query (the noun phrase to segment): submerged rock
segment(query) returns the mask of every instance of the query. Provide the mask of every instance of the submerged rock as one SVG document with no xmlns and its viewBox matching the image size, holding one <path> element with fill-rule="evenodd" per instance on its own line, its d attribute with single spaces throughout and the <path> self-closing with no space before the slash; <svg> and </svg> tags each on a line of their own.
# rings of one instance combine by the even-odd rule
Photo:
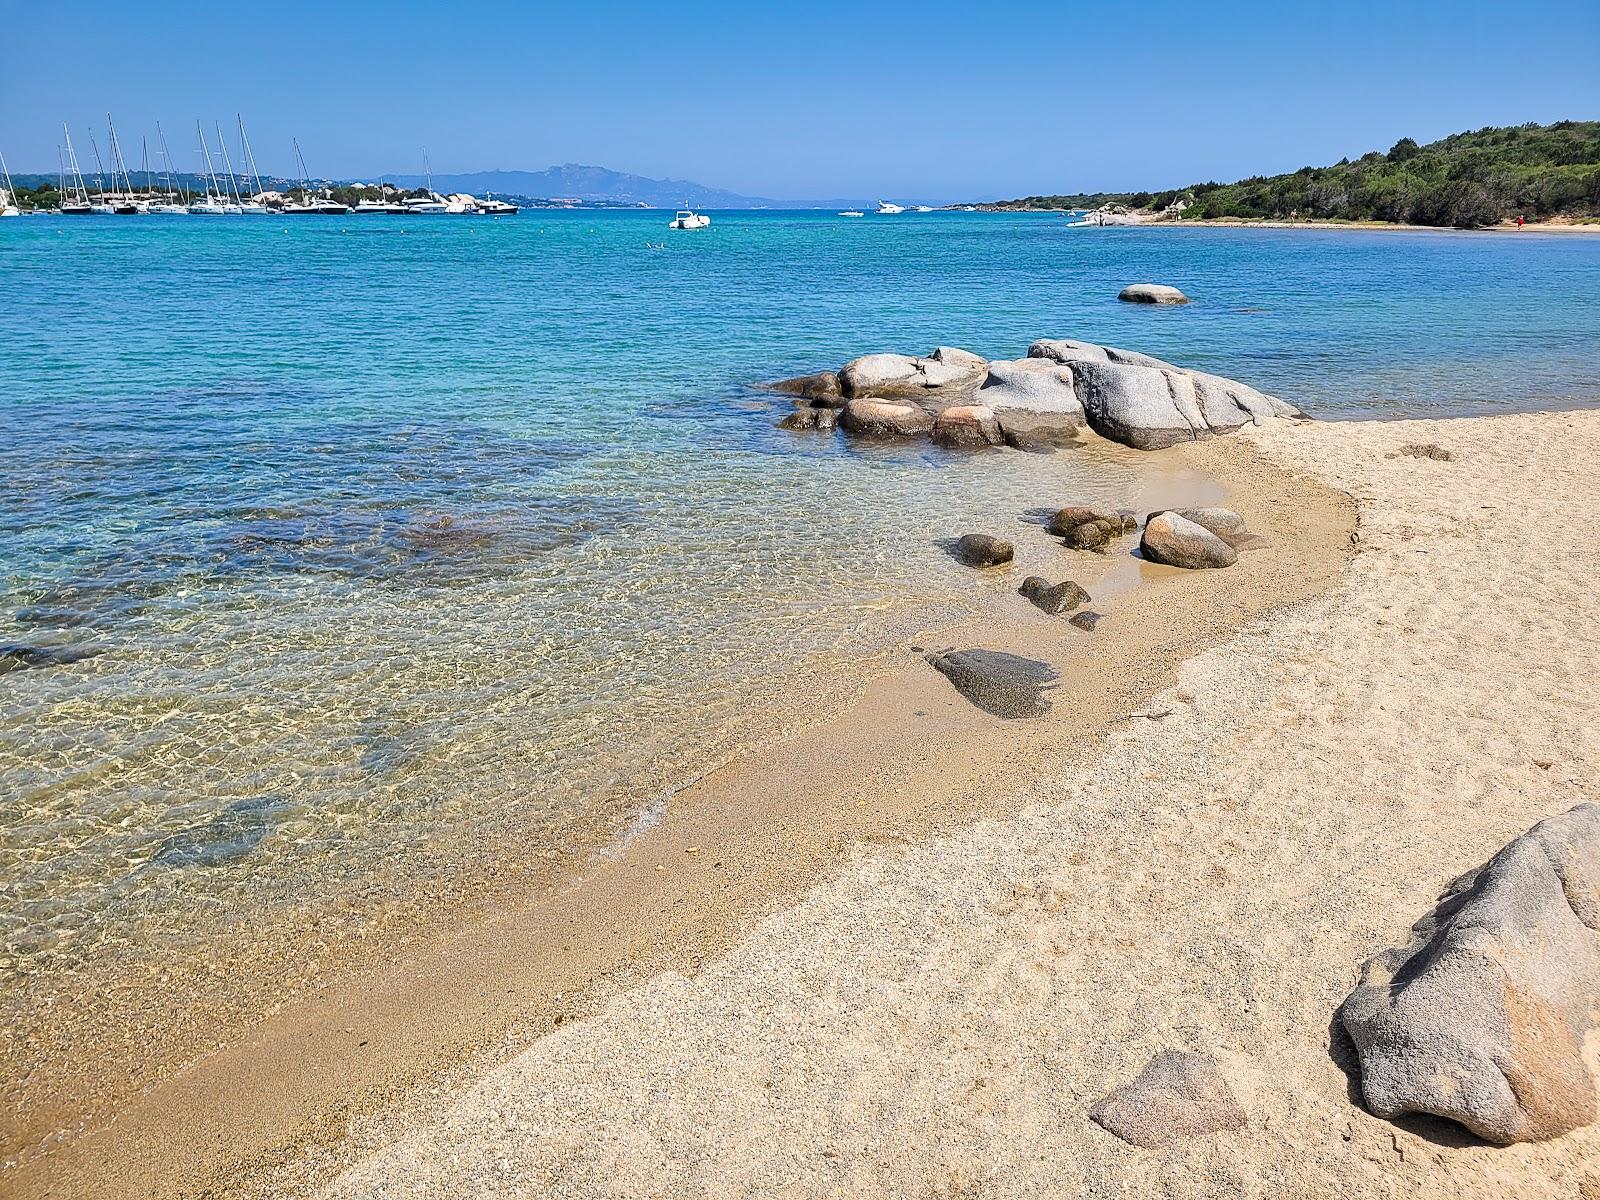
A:
<svg viewBox="0 0 1600 1200">
<path fill-rule="evenodd" d="M 993 715 L 1006 719 L 1019 719 L 1042 716 L 1051 709 L 1051 700 L 1047 693 L 1059 683 L 1059 675 L 1049 664 L 1005 652 L 981 649 L 947 651 L 925 655 L 927 662 L 947 677 L 960 693 L 976 706 Z"/>
<path fill-rule="evenodd" d="M 796 409 L 777 423 L 777 428 L 794 431 L 799 430 L 814 430 L 817 426 L 817 413 L 824 410 L 809 408 Z"/>
<path fill-rule="evenodd" d="M 241 857 L 252 851 L 272 830 L 289 807 L 288 801 L 279 795 L 249 798 L 231 803 L 215 816 L 203 823 L 170 836 L 160 844 L 146 865 L 176 868 L 213 865 Z"/>
<path fill-rule="evenodd" d="M 1422 1112 L 1457 1121 L 1482 1138 L 1499 1144 L 1550 1139 L 1596 1120 L 1595 1084 L 1583 1060 L 1585 1037 L 1600 1024 L 1600 805 L 1588 803 L 1541 822 L 1506 846 L 1485 865 L 1455 881 L 1433 912 L 1414 925 L 1411 943 L 1370 958 L 1338 1016 L 1359 1054 L 1362 1090 L 1369 1108 L 1382 1118 Z"/>
<path fill-rule="evenodd" d="M 837 372 L 828 371 L 779 381 L 765 385 L 771 390 L 803 398 L 815 406 L 840 407 L 844 401 Z"/>
<path fill-rule="evenodd" d="M 936 417 L 932 432 L 933 442 L 947 448 L 976 448 L 1000 444 L 1002 439 L 996 415 L 987 405 L 953 405 L 942 410 Z"/>
<path fill-rule="evenodd" d="M 1076 582 L 1068 580 L 1052 585 L 1044 577 L 1030 576 L 1024 580 L 1018 591 L 1037 607 L 1049 614 L 1056 615 L 1069 611 L 1090 600 L 1089 594 Z"/>
<path fill-rule="evenodd" d="M 846 430 L 860 435 L 888 437 L 913 437 L 930 433 L 934 424 L 934 417 L 920 407 L 905 403 L 875 399 L 852 399 L 844 407 L 840 423 Z"/>
<path fill-rule="evenodd" d="M 75 646 L 44 646 L 24 644 L 0 644 L 0 674 L 27 669 L 39 669 L 69 664 L 104 653 L 102 648 Z"/>
<path fill-rule="evenodd" d="M 1210 530 L 1173 512 L 1163 512 L 1151 517 L 1146 525 L 1140 546 L 1141 554 L 1150 561 L 1188 569 L 1211 569 L 1232 566 L 1237 560 L 1237 554 L 1233 547 Z"/>
<path fill-rule="evenodd" d="M 1183 1138 L 1245 1128 L 1246 1116 L 1211 1056 L 1168 1049 L 1155 1055 L 1135 1079 L 1109 1093 L 1090 1112 L 1090 1119 L 1127 1143 L 1146 1149 L 1157 1149 Z"/>
<path fill-rule="evenodd" d="M 951 551 L 958 560 L 970 566 L 983 567 L 998 565 L 1011 562 L 1014 556 L 1014 547 L 1011 542 L 990 535 L 978 533 L 967 533 L 958 538 Z"/>
<path fill-rule="evenodd" d="M 1142 283 L 1127 286 L 1118 294 L 1118 299 L 1125 302 L 1165 305 L 1180 305 L 1189 303 L 1189 298 L 1178 288 L 1168 285 Z"/>
<path fill-rule="evenodd" d="M 1070 537 L 1076 529 L 1088 524 L 1103 524 L 1114 534 L 1135 531 L 1138 527 L 1137 515 L 1130 510 L 1117 510 L 1106 507 L 1078 505 L 1061 508 L 1052 515 L 1047 527 L 1052 536 Z"/>
</svg>

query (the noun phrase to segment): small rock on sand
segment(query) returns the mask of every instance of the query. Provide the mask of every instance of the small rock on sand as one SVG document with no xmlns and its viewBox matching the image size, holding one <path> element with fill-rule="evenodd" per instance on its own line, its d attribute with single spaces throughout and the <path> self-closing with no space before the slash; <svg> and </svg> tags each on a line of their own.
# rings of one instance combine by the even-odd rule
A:
<svg viewBox="0 0 1600 1200">
<path fill-rule="evenodd" d="M 1600 1024 L 1600 805 L 1589 803 L 1541 822 L 1502 848 L 1486 865 L 1456 880 L 1434 911 L 1415 925 L 1409 945 L 1384 952 L 1363 965 L 1360 983 L 1345 1001 L 1338 1016 L 1359 1054 L 1362 1090 L 1370 1109 L 1382 1118 L 1422 1112 L 1454 1120 L 1488 1141 L 1505 1144 L 1554 1138 L 1596 1121 L 1596 1086 L 1585 1063 L 1585 1040 Z"/>
<path fill-rule="evenodd" d="M 1204 527 L 1173 512 L 1163 512 L 1149 518 L 1139 547 L 1143 556 L 1150 561 L 1188 569 L 1211 569 L 1232 566 L 1237 560 L 1237 552 L 1223 539 Z"/>
<path fill-rule="evenodd" d="M 1127 302 L 1164 305 L 1180 305 L 1189 303 L 1189 298 L 1178 288 L 1168 285 L 1142 283 L 1127 286 L 1118 295 L 1119 300 Z"/>
<path fill-rule="evenodd" d="M 1091 600 L 1089 594 L 1075 582 L 1069 579 L 1053 585 L 1041 576 L 1030 576 L 1024 580 L 1018 591 L 1044 612 L 1055 615 L 1070 611 Z"/>
<path fill-rule="evenodd" d="M 1262 548 L 1268 544 L 1265 539 L 1255 534 L 1248 529 L 1242 517 L 1235 511 L 1220 507 L 1206 507 L 1175 510 L 1177 515 L 1202 527 L 1219 537 L 1236 551 Z"/>
<path fill-rule="evenodd" d="M 958 538 L 954 544 L 952 552 L 957 559 L 969 566 L 982 567 L 999 565 L 1011 562 L 1014 556 L 1014 545 L 1010 542 L 990 535 L 978 533 L 967 533 Z"/>
<path fill-rule="evenodd" d="M 1042 716 L 1051 709 L 1051 699 L 1047 693 L 1057 685 L 1060 676 L 1049 664 L 1006 652 L 983 649 L 957 650 L 926 654 L 926 661 L 947 677 L 960 693 L 974 705 L 995 716 L 1005 719 L 1018 719 Z"/>
<path fill-rule="evenodd" d="M 1144 1149 L 1159 1149 L 1181 1138 L 1245 1128 L 1246 1116 L 1211 1056 L 1167 1049 L 1155 1055 L 1135 1079 L 1105 1096 L 1090 1112 L 1091 1119 L 1122 1140 Z"/>
<path fill-rule="evenodd" d="M 1089 609 L 1075 614 L 1069 619 L 1069 623 L 1086 632 L 1093 632 L 1104 615 Z"/>
<path fill-rule="evenodd" d="M 1448 449 L 1433 443 L 1415 443 L 1401 446 L 1397 453 L 1403 456 L 1445 462 L 1453 461 L 1454 456 Z"/>
</svg>

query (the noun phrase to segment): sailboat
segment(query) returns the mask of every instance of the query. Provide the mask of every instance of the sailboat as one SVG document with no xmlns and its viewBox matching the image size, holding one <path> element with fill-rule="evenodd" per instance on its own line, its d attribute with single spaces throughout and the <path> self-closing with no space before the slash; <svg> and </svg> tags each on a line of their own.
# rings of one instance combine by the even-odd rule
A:
<svg viewBox="0 0 1600 1200">
<path fill-rule="evenodd" d="M 231 199 L 241 213 L 259 215 L 265 214 L 267 211 L 264 205 L 251 201 L 246 201 L 239 193 L 237 181 L 220 127 L 220 122 L 216 126 L 217 139 L 224 160 Z"/>
<path fill-rule="evenodd" d="M 135 215 L 144 212 L 146 207 L 136 199 L 132 183 L 110 113 L 107 116 L 109 143 L 112 159 L 113 186 L 116 190 L 113 200 L 114 211 L 119 215 Z"/>
<path fill-rule="evenodd" d="M 91 128 L 89 134 L 97 169 L 97 189 L 96 198 L 90 202 L 91 211 L 100 215 L 108 215 L 117 214 L 117 207 L 105 193 L 104 176 L 104 166 L 99 154 L 97 142 Z"/>
<path fill-rule="evenodd" d="M 4 178 L 5 184 L 4 188 L 0 188 L 0 218 L 21 216 L 21 212 L 15 203 L 15 188 L 5 162 L 3 154 L 0 154 L 0 173 Z"/>
<path fill-rule="evenodd" d="M 350 213 L 350 208 L 329 198 L 317 198 L 312 196 L 308 174 L 297 139 L 292 139 L 297 161 L 301 171 L 301 189 L 303 198 L 301 202 L 286 204 L 282 211 L 286 214 L 297 215 L 342 215 Z"/>
<path fill-rule="evenodd" d="M 65 139 L 65 158 L 62 162 L 62 199 L 58 210 L 61 215 L 90 215 L 95 211 L 89 200 L 83 176 L 72 144 L 68 127 L 64 123 L 63 128 Z M 66 174 L 69 167 L 71 175 Z"/>
<path fill-rule="evenodd" d="M 203 199 L 191 204 L 188 209 L 189 214 L 211 216 L 238 214 L 238 206 L 229 203 L 221 193 L 220 186 L 216 178 L 213 161 L 203 135 L 203 129 L 197 120 L 197 135 L 206 167 L 206 193 Z"/>
<path fill-rule="evenodd" d="M 271 211 L 259 198 L 265 194 L 242 119 L 242 114 L 236 114 L 244 161 L 243 165 L 249 169 L 249 179 L 254 183 L 254 191 L 248 204 L 242 206 L 247 213 L 267 213 Z"/>
<path fill-rule="evenodd" d="M 432 190 L 431 168 L 426 149 L 423 148 L 426 184 L 426 197 L 408 197 L 402 201 L 406 212 L 422 214 L 441 214 L 449 211 L 447 203 Z"/>
<path fill-rule="evenodd" d="M 172 185 L 170 152 L 160 125 L 157 121 L 158 138 L 164 165 L 164 186 L 163 199 L 158 202 L 152 202 L 147 211 L 157 214 L 182 215 L 189 211 L 185 202 L 179 202 L 179 198 Z"/>
</svg>

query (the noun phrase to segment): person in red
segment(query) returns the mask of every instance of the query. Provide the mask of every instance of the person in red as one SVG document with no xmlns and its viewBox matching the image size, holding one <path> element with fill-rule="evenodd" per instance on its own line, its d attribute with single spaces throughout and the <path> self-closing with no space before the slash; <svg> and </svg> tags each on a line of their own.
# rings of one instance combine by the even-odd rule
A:
<svg viewBox="0 0 1600 1200">
<path fill-rule="evenodd" d="M 1519 230 L 1524 226 L 1524 217 L 1519 214 L 1516 219 L 1516 225 Z"/>
</svg>

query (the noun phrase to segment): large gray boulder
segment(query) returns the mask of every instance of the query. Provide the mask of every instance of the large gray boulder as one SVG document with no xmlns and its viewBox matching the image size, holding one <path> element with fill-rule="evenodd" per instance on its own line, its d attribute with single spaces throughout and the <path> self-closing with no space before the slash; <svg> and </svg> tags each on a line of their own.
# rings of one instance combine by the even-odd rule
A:
<svg viewBox="0 0 1600 1200">
<path fill-rule="evenodd" d="M 1060 675 L 1048 664 L 1006 652 L 983 649 L 969 649 L 926 654 L 926 661 L 946 677 L 966 699 L 990 714 L 1006 719 L 1019 719 L 1042 716 L 1051 709 L 1051 699 L 1047 693 L 1058 685 Z"/>
<path fill-rule="evenodd" d="M 1047 359 L 1028 358 L 989 363 L 973 399 L 993 410 L 1005 441 L 1024 448 L 1036 443 L 1057 445 L 1073 441 L 1084 424 L 1083 407 L 1077 395 L 1071 367 Z"/>
<path fill-rule="evenodd" d="M 1182 1138 L 1245 1128 L 1246 1116 L 1213 1059 L 1207 1055 L 1167 1049 L 1154 1056 L 1135 1079 L 1109 1093 L 1092 1108 L 1090 1118 L 1125 1142 L 1143 1148 L 1156 1150 Z"/>
<path fill-rule="evenodd" d="M 847 363 L 839 373 L 840 389 L 847 399 L 867 397 L 919 401 L 970 391 L 983 376 L 985 362 L 980 356 L 952 348 L 940 347 L 926 357 L 881 353 L 864 356 Z"/>
<path fill-rule="evenodd" d="M 913 404 L 875 399 L 858 398 L 847 401 L 839 422 L 847 431 L 860 435 L 886 437 L 914 437 L 928 434 L 934 426 L 934 417 L 924 409 Z"/>
<path fill-rule="evenodd" d="M 1261 548 L 1267 545 L 1267 540 L 1249 530 L 1243 518 L 1235 511 L 1221 507 L 1206 507 L 1175 510 L 1176 515 L 1196 524 L 1214 534 L 1236 551 Z"/>
<path fill-rule="evenodd" d="M 1189 298 L 1177 288 L 1169 285 L 1141 283 L 1127 286 L 1118 294 L 1118 299 L 1125 302 L 1165 305 L 1180 305 L 1189 303 Z"/>
<path fill-rule="evenodd" d="M 1212 432 L 1204 417 L 1192 382 L 1187 373 L 1135 365 L 1083 362 L 1072 367 L 1089 426 L 1100 435 L 1143 450 L 1160 449 L 1210 436 Z"/>
<path fill-rule="evenodd" d="M 1147 521 L 1140 545 L 1141 554 L 1150 561 L 1188 569 L 1212 569 L 1232 566 L 1237 560 L 1237 552 L 1223 539 L 1203 526 L 1173 512 L 1163 512 L 1153 516 Z"/>
<path fill-rule="evenodd" d="M 1363 965 L 1360 982 L 1338 1013 L 1359 1054 L 1362 1090 L 1369 1108 L 1382 1118 L 1423 1112 L 1458 1122 L 1488 1141 L 1503 1144 L 1554 1138 L 1596 1120 L 1595 1086 L 1583 1059 L 1585 1037 L 1600 1023 L 1600 805 L 1588 803 L 1541 822 L 1506 846 L 1485 865 L 1455 881 L 1434 911 L 1415 925 L 1410 944 L 1379 954 Z"/>
<path fill-rule="evenodd" d="M 1156 367 L 1173 370 L 1180 369 L 1165 361 L 1142 353 L 1069 339 L 1039 339 L 1030 345 L 1028 352 L 1030 358 L 1046 359 L 1065 364 L 1083 361 L 1092 362 L 1105 362 Z"/>
</svg>

